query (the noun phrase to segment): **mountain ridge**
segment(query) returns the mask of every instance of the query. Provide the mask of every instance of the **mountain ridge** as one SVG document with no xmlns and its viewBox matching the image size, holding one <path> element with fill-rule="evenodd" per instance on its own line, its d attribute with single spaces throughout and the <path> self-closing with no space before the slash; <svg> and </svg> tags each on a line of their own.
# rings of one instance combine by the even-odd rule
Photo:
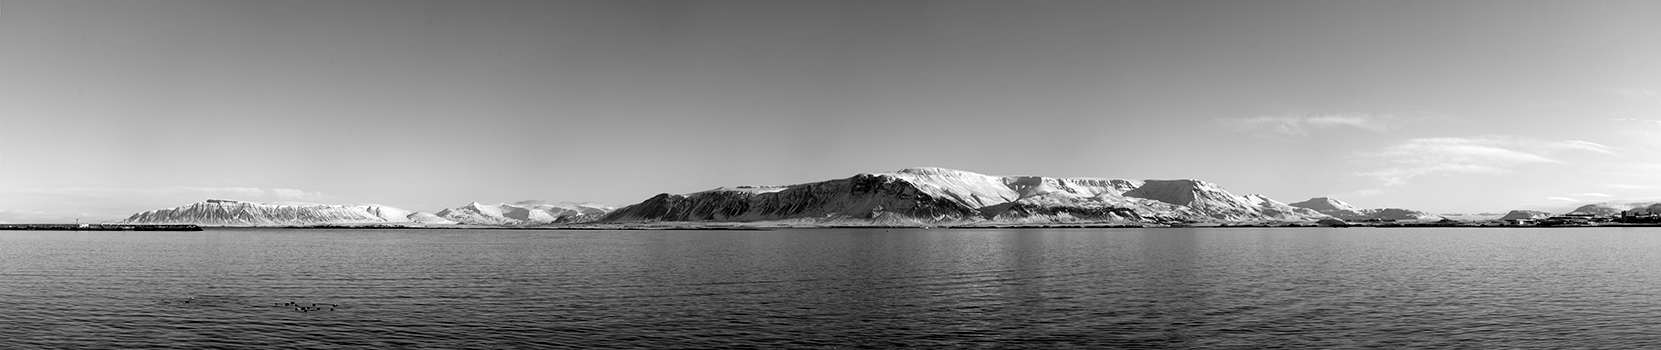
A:
<svg viewBox="0 0 1661 350">
<path fill-rule="evenodd" d="M 590 221 L 610 211 L 612 207 L 590 202 L 554 202 L 530 200 L 509 204 L 486 205 L 475 202 L 456 208 L 446 209 L 437 213 L 409 210 L 376 204 L 324 204 L 289 202 L 269 202 L 261 203 L 222 199 L 209 199 L 204 201 L 171 208 L 157 209 L 134 214 L 120 222 L 139 224 L 194 224 L 208 226 L 304 226 L 331 225 L 390 224 L 426 226 L 445 225 L 524 226 Z"/>
<path fill-rule="evenodd" d="M 1650 213 L 1661 213 L 1661 201 L 1610 201 L 1583 205 L 1569 212 L 1570 213 L 1580 213 L 1598 215 L 1617 215 L 1624 211 L 1636 211 Z"/>
<path fill-rule="evenodd" d="M 419 224 L 454 224 L 430 213 L 413 211 L 376 204 L 350 204 L 338 205 L 284 202 L 260 203 L 220 199 L 209 199 L 204 201 L 177 207 L 140 212 L 129 217 L 123 223 L 162 224 L 192 224 L 218 226 L 284 226 L 330 224 L 371 224 L 394 223 Z"/>
<path fill-rule="evenodd" d="M 510 204 L 502 203 L 486 205 L 475 201 L 460 207 L 444 209 L 438 212 L 436 216 L 464 224 L 499 226 L 527 226 L 590 221 L 616 208 L 592 202 L 556 202 L 536 200 L 525 200 Z"/>
<path fill-rule="evenodd" d="M 862 173 L 846 178 L 782 186 L 740 187 L 766 190 L 722 190 L 730 187 L 684 194 L 661 193 L 634 205 L 624 206 L 596 221 L 607 223 L 650 222 L 739 222 L 789 220 L 850 221 L 911 221 L 938 224 L 961 224 L 1009 222 L 1092 223 L 1145 223 L 1275 221 L 1312 221 L 1327 217 L 1315 211 L 1293 207 L 1260 195 L 1236 196 L 1219 186 L 1199 180 L 1134 180 L 1095 178 L 1066 178 L 1035 176 L 996 176 L 946 168 L 918 167 L 880 173 Z"/>
<path fill-rule="evenodd" d="M 1316 197 L 1305 201 L 1289 204 L 1292 206 L 1310 209 L 1346 221 L 1387 220 L 1443 220 L 1444 216 L 1421 211 L 1399 208 L 1370 208 L 1364 209 L 1353 206 L 1340 200 L 1328 197 Z"/>
<path fill-rule="evenodd" d="M 1361 209 L 1337 199 L 1320 197 L 1289 204 L 1258 194 L 1236 195 L 1218 184 L 1196 179 L 1154 179 L 1138 180 L 1090 177 L 1000 176 L 939 167 L 912 167 L 887 172 L 859 173 L 849 177 L 789 185 L 763 186 L 727 186 L 681 194 L 661 193 L 629 206 L 613 207 L 591 202 L 558 202 L 535 200 L 490 204 L 475 202 L 430 213 L 372 204 L 339 205 L 283 202 L 260 203 L 215 199 L 183 206 L 136 213 L 124 223 L 183 223 L 236 226 L 275 226 L 386 223 L 437 225 L 531 226 L 588 223 L 596 224 L 777 222 L 806 225 L 903 226 L 1041 224 L 1169 225 L 1252 223 L 1308 223 L 1335 218 L 1350 221 L 1378 219 L 1401 220 L 1440 220 L 1443 216 L 1400 208 Z"/>
</svg>

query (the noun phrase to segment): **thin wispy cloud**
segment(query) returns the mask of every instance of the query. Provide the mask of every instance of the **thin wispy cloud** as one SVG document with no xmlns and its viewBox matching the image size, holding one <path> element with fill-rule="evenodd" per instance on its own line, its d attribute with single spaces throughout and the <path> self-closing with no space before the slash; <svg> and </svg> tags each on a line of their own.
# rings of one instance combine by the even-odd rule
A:
<svg viewBox="0 0 1661 350">
<path fill-rule="evenodd" d="M 1585 193 L 1573 194 L 1569 196 L 1576 197 L 1613 197 L 1613 195 L 1606 194 L 1602 193 L 1588 192 L 1590 193 Z"/>
<path fill-rule="evenodd" d="M 1552 148 L 1569 149 L 1587 151 L 1606 154 L 1614 154 L 1615 148 L 1601 144 L 1585 141 L 1571 140 L 1544 144 L 1544 146 Z"/>
<path fill-rule="evenodd" d="M 1563 197 L 1547 197 L 1548 200 L 1558 201 L 1569 202 L 1580 202 L 1581 200 L 1573 198 Z"/>
<path fill-rule="evenodd" d="M 1619 89 L 1610 89 L 1614 93 L 1623 96 L 1635 98 L 1656 97 L 1661 97 L 1661 91 L 1658 91 L 1645 88 L 1623 88 Z"/>
<path fill-rule="evenodd" d="M 1661 120 L 1650 119 L 1632 118 L 1617 118 L 1615 119 L 1611 119 L 1612 121 L 1623 122 L 1633 122 L 1651 124 L 1657 125 L 1661 125 Z"/>
<path fill-rule="evenodd" d="M 1367 197 L 1377 195 L 1384 193 L 1383 189 L 1373 188 L 1363 189 L 1326 195 L 1325 197 L 1342 199 L 1349 198 Z"/>
<path fill-rule="evenodd" d="M 1661 174 L 1661 162 L 1646 161 L 1642 159 L 1632 159 L 1643 157 L 1654 157 L 1656 150 L 1647 150 L 1639 152 L 1631 152 L 1633 157 L 1628 157 L 1626 163 L 1619 163 L 1605 164 L 1599 167 L 1596 174 L 1608 177 L 1603 187 L 1625 190 L 1636 190 L 1661 189 L 1661 182 L 1652 181 L 1657 178 L 1656 174 Z M 1628 193 L 1616 193 L 1624 198 Z"/>
<path fill-rule="evenodd" d="M 84 187 L 64 187 L 60 188 L 0 190 L 1 193 L 42 196 L 65 196 L 89 198 L 110 197 L 166 197 L 189 196 L 252 200 L 275 199 L 324 199 L 330 197 L 322 193 L 283 188 L 225 187 L 175 187 L 153 188 L 106 188 Z"/>
<path fill-rule="evenodd" d="M 1222 125 L 1261 136 L 1309 136 L 1318 131 L 1337 129 L 1357 129 L 1380 133 L 1385 133 L 1393 129 L 1395 117 L 1391 115 L 1353 114 L 1332 114 L 1312 116 L 1265 116 L 1221 119 Z"/>
<path fill-rule="evenodd" d="M 1512 136 L 1484 136 L 1466 138 L 1454 137 L 1409 139 L 1387 147 L 1381 151 L 1362 155 L 1358 160 L 1366 163 L 1381 164 L 1387 167 L 1355 174 L 1379 179 L 1386 185 L 1399 185 L 1411 178 L 1430 175 L 1475 174 L 1495 174 L 1511 172 L 1516 167 L 1533 164 L 1561 164 L 1567 162 L 1544 155 L 1564 151 L 1574 151 L 1613 154 L 1614 148 L 1597 143 L 1575 140 L 1552 141 Z"/>
<path fill-rule="evenodd" d="M 246 197 L 280 199 L 289 199 L 293 200 L 302 199 L 320 199 L 329 197 L 319 192 L 310 192 L 296 189 L 280 188 L 273 188 L 269 189 L 245 187 L 228 187 L 216 188 L 194 187 L 177 187 L 176 189 L 193 192 L 208 194 L 229 194 Z"/>
<path fill-rule="evenodd" d="M 1619 118 L 1610 120 L 1612 121 L 1621 124 L 1616 134 L 1626 137 L 1633 142 L 1643 144 L 1652 147 L 1661 147 L 1661 120 L 1653 119 L 1631 118 Z"/>
</svg>

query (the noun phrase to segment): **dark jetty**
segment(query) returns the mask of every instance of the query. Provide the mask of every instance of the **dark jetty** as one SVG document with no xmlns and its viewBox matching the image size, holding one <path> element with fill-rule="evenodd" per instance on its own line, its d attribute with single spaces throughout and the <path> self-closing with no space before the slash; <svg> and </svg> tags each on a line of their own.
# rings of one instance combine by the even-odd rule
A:
<svg viewBox="0 0 1661 350">
<path fill-rule="evenodd" d="M 44 230 L 67 231 L 203 231 L 200 226 L 192 224 L 0 224 L 0 230 Z"/>
</svg>

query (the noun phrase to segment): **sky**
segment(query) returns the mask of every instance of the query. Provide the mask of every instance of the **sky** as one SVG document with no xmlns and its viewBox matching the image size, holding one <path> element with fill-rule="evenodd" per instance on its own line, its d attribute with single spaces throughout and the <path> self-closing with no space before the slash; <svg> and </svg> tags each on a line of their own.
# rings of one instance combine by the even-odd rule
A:
<svg viewBox="0 0 1661 350">
<path fill-rule="evenodd" d="M 629 205 L 660 193 L 689 193 L 723 186 L 796 184 L 927 165 L 997 175 L 1206 180 L 1238 194 L 1259 193 L 1288 203 L 1328 195 L 1361 207 L 1399 207 L 1442 213 L 1503 212 L 1514 209 L 1567 210 L 1586 203 L 1661 198 L 1661 15 L 1660 1 L 826 1 L 152 1 L 0 0 L 0 222 L 116 221 L 136 212 L 219 198 L 261 202 L 374 203 L 421 211 L 532 199 Z"/>
</svg>

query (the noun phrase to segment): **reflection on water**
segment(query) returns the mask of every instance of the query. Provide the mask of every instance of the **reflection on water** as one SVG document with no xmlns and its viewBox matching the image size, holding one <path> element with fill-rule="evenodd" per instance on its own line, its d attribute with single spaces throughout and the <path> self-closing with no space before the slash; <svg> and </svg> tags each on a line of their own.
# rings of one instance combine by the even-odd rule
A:
<svg viewBox="0 0 1661 350">
<path fill-rule="evenodd" d="M 776 348 L 1011 347 L 1169 348 L 1214 347 L 1426 347 L 1639 348 L 1660 345 L 1657 288 L 1661 230 L 1653 229 L 1301 229 L 911 230 L 883 229 L 739 231 L 217 230 L 198 232 L 0 232 L 0 299 L 10 303 L 0 317 L 0 347 L 376 347 L 524 348 L 571 347 L 644 348 L 741 346 Z"/>
</svg>

